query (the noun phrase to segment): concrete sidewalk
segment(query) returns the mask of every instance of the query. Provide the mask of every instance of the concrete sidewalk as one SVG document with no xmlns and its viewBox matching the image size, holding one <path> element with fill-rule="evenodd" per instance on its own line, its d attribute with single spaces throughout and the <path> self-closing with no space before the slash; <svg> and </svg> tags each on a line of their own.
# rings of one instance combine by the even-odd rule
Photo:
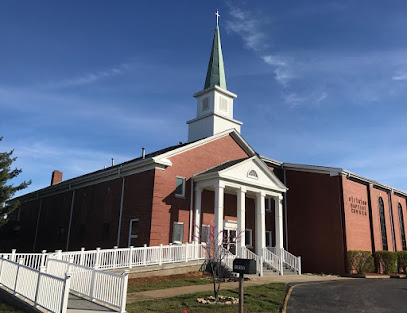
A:
<svg viewBox="0 0 407 313">
<path fill-rule="evenodd" d="M 128 304 L 140 301 L 174 297 L 180 295 L 213 290 L 213 284 L 208 284 L 206 285 L 195 285 L 164 289 L 139 292 L 129 293 L 127 297 L 127 304 Z M 304 275 L 271 276 L 257 277 L 259 276 L 250 276 L 250 281 L 245 281 L 244 285 L 245 287 L 277 282 L 289 283 L 292 284 L 310 282 L 319 282 L 341 280 L 351 280 L 356 278 L 334 276 L 310 275 L 306 274 Z M 238 288 L 238 282 L 226 282 L 221 284 L 221 290 L 236 289 Z"/>
</svg>

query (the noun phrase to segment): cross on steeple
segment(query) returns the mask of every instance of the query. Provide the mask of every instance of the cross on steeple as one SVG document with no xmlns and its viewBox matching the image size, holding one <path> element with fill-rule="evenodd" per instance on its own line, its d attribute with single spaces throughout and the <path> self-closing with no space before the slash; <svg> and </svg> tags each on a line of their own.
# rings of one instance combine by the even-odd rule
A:
<svg viewBox="0 0 407 313">
<path fill-rule="evenodd" d="M 218 22 L 220 15 L 218 11 L 218 9 L 215 14 L 216 16 L 217 21 L 217 25 L 218 27 Z"/>
</svg>

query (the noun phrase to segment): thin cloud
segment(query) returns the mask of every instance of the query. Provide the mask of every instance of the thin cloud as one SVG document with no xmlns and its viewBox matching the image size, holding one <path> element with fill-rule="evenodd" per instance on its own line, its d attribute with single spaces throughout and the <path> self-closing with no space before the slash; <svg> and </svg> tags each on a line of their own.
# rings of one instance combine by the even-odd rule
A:
<svg viewBox="0 0 407 313">
<path fill-rule="evenodd" d="M 98 81 L 112 77 L 122 75 L 130 71 L 133 67 L 134 63 L 123 63 L 108 69 L 85 74 L 79 77 L 73 78 L 74 79 L 69 79 L 54 83 L 51 83 L 44 86 L 46 88 L 66 88 L 70 87 L 81 86 L 97 82 Z"/>
<path fill-rule="evenodd" d="M 396 74 L 392 77 L 392 80 L 399 81 L 403 81 L 407 80 L 407 73 L 406 71 L 404 72 L 400 72 Z"/>
<path fill-rule="evenodd" d="M 274 69 L 274 73 L 276 81 L 280 83 L 283 87 L 287 87 L 289 82 L 290 81 L 296 77 L 293 70 L 292 70 L 290 62 L 288 59 L 284 59 L 281 57 L 270 55 L 265 55 L 261 57 L 265 63 L 273 67 Z"/>
<path fill-rule="evenodd" d="M 260 19 L 254 19 L 249 16 L 246 12 L 237 7 L 231 7 L 230 16 L 231 14 L 232 19 L 226 22 L 226 29 L 239 35 L 244 42 L 246 47 L 251 50 L 258 51 L 265 49 L 268 45 L 265 40 L 266 39 L 266 35 L 261 29 Z"/>
</svg>

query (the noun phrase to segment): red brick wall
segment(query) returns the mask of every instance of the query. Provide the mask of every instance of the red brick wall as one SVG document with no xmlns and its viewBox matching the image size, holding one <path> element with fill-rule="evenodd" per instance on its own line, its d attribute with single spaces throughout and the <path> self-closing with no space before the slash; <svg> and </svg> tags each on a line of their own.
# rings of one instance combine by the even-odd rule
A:
<svg viewBox="0 0 407 313">
<path fill-rule="evenodd" d="M 173 221 L 183 222 L 184 226 L 183 242 L 187 242 L 189 234 L 189 218 L 191 183 L 191 176 L 212 167 L 229 160 L 232 160 L 249 157 L 236 142 L 229 135 L 221 138 L 172 157 L 170 159 L 173 165 L 164 170 L 156 170 L 154 186 L 150 245 L 167 244 L 172 241 Z M 178 198 L 174 196 L 176 176 L 186 177 L 186 189 L 185 198 Z M 212 201 L 212 211 L 214 203 Z"/>
<path fill-rule="evenodd" d="M 60 249 L 65 251 L 68 229 L 72 195 L 72 191 L 55 195 L 48 197 L 42 199 L 42 205 L 38 229 L 36 251 L 46 250 L 51 251 Z"/>
<path fill-rule="evenodd" d="M 289 251 L 295 255 L 302 256 L 302 266 L 304 272 L 331 273 L 336 273 L 341 274 L 345 273 L 345 255 L 344 232 L 342 224 L 342 211 L 341 204 L 342 200 L 341 187 L 341 177 L 330 177 L 330 175 L 287 170 L 286 174 L 288 191 L 287 193 L 288 215 L 288 225 Z"/>
<path fill-rule="evenodd" d="M 383 200 L 384 205 L 385 217 L 386 228 L 388 247 L 389 251 L 393 251 L 393 242 L 391 229 L 390 214 L 389 209 L 388 192 L 369 186 L 371 195 L 372 213 L 372 218 L 374 237 L 374 242 L 375 250 L 379 251 L 383 250 L 381 229 L 380 225 L 379 206 L 379 197 L 381 196 Z"/>
<path fill-rule="evenodd" d="M 118 226 L 119 221 L 122 178 L 113 180 L 89 186 L 75 190 L 75 195 L 69 243 L 69 250 L 77 250 L 83 247 L 87 249 L 104 248 L 111 248 L 117 244 Z M 120 236 L 120 247 L 127 247 L 128 245 L 130 219 L 139 218 L 138 238 L 134 243 L 137 247 L 150 242 L 150 230 L 152 194 L 154 179 L 154 170 L 151 170 L 125 177 L 125 189 L 123 207 L 122 224 Z M 42 198 L 42 207 L 40 216 L 36 251 L 46 250 L 51 251 L 58 249 L 65 250 L 66 248 L 72 197 L 72 191 Z M 39 199 L 21 204 L 22 213 L 21 242 L 19 246 L 23 247 L 25 251 L 31 251 L 33 244 L 38 213 Z"/>
<path fill-rule="evenodd" d="M 345 177 L 342 177 L 343 191 L 345 222 L 347 250 L 356 250 L 371 251 L 372 249 L 370 226 L 367 186 L 363 184 L 350 180 Z"/>
<path fill-rule="evenodd" d="M 35 234 L 37 225 L 38 215 L 40 204 L 40 200 L 34 200 L 27 204 L 23 211 L 20 207 L 20 231 L 16 233 L 19 238 L 15 238 L 17 246 L 12 247 L 21 252 L 24 251 L 31 252 L 33 248 L 34 244 Z"/>
<path fill-rule="evenodd" d="M 406 201 L 404 198 L 392 193 L 391 195 L 392 203 L 393 216 L 394 226 L 396 245 L 396 251 L 403 251 L 402 242 L 400 225 L 399 214 L 399 209 L 398 207 L 400 202 L 402 209 L 403 213 L 404 227 L 404 231 L 406 231 Z"/>
</svg>

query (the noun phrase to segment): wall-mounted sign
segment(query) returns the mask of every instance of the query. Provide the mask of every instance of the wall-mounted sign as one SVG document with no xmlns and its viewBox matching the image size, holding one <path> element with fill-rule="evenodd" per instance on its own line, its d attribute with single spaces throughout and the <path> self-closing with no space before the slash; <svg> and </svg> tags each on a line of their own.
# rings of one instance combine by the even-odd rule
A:
<svg viewBox="0 0 407 313">
<path fill-rule="evenodd" d="M 351 213 L 360 215 L 367 216 L 368 213 L 367 208 L 367 200 L 365 200 L 362 198 L 357 197 L 349 196 L 348 199 L 351 209 Z"/>
</svg>

